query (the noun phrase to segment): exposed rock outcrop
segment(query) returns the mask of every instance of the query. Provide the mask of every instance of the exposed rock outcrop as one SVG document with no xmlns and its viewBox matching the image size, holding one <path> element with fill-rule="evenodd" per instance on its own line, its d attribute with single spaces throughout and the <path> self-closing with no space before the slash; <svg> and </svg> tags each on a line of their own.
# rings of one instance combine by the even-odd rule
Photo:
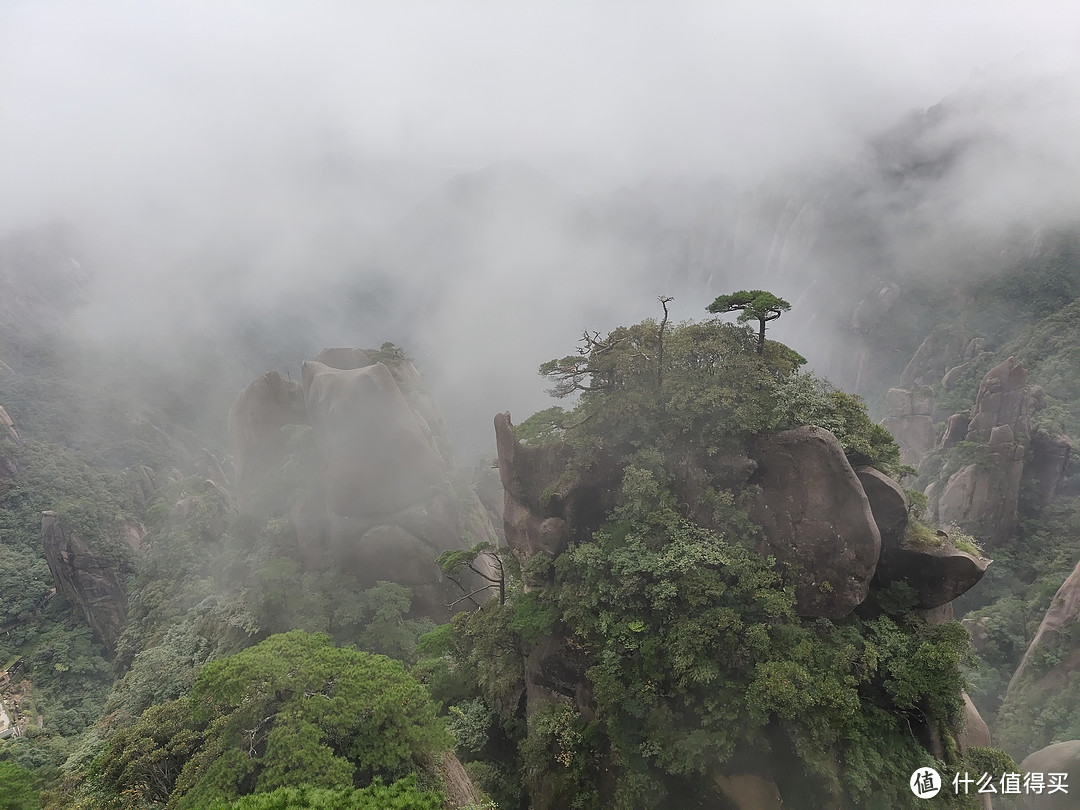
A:
<svg viewBox="0 0 1080 810">
<path fill-rule="evenodd" d="M 957 743 L 962 754 L 971 747 L 987 748 L 992 747 L 992 741 L 989 729 L 966 691 L 962 693 L 965 706 L 963 728 L 957 738 Z"/>
<path fill-rule="evenodd" d="M 930 385 L 940 380 L 952 368 L 964 362 L 968 347 L 972 345 L 970 337 L 962 327 L 954 326 L 936 329 L 924 339 L 901 375 L 900 387 L 907 388 Z"/>
<path fill-rule="evenodd" d="M 286 438 L 281 429 L 288 424 L 308 424 L 301 385 L 283 379 L 277 371 L 268 371 L 245 388 L 237 397 L 228 414 L 228 431 L 236 478 L 237 499 L 241 510 L 246 511 L 251 507 L 253 493 L 268 472 L 283 461 L 286 449 Z"/>
<path fill-rule="evenodd" d="M 943 538 L 941 547 L 925 546 L 914 546 L 906 543 L 883 552 L 877 571 L 877 579 L 883 586 L 898 581 L 906 583 L 915 589 L 918 608 L 926 610 L 943 606 L 974 587 L 983 577 L 990 560 L 958 550 Z"/>
<path fill-rule="evenodd" d="M 965 441 L 980 445 L 977 459 L 955 471 L 945 482 L 933 507 L 938 520 L 945 524 L 954 523 L 984 538 L 993 546 L 1011 536 L 1015 524 L 1017 503 L 1029 439 L 1029 420 L 1032 407 L 1031 389 L 1027 386 L 1026 371 L 1012 357 L 988 370 L 982 381 L 968 421 Z M 952 419 L 946 435 L 949 442 L 956 440 L 965 415 Z"/>
<path fill-rule="evenodd" d="M 20 444 L 21 442 L 13 421 L 4 408 L 0 405 L 0 482 L 17 474 L 18 470 L 17 463 L 12 452 L 13 446 Z"/>
<path fill-rule="evenodd" d="M 1049 784 L 1049 774 L 1065 774 L 1064 783 L 1069 786 L 1067 792 L 1057 791 L 1051 794 L 1048 789 L 1043 794 L 1028 793 L 1022 796 L 1022 806 L 1027 810 L 1075 810 L 1077 804 L 1075 783 L 1077 774 L 1080 774 L 1080 740 L 1071 740 L 1050 745 L 1032 753 L 1023 760 L 1020 769 L 1023 774 L 1038 773 L 1044 775 L 1044 783 Z"/>
<path fill-rule="evenodd" d="M 1035 635 L 1010 681 L 1004 700 L 1006 704 L 1017 698 L 1021 686 L 1034 690 L 1034 694 L 1043 694 L 1064 684 L 1070 676 L 1080 668 L 1080 648 L 1062 651 L 1059 662 L 1047 671 L 1035 673 L 1033 663 L 1039 651 L 1049 651 L 1058 643 L 1062 633 L 1075 624 L 1080 616 L 1080 564 L 1078 564 L 1056 593 Z M 1032 692 L 1028 691 L 1027 699 L 1031 699 Z"/>
<path fill-rule="evenodd" d="M 878 561 L 882 540 L 865 492 L 834 434 L 820 427 L 804 427 L 762 437 L 752 451 L 759 466 L 752 479 L 760 488 L 760 493 L 748 511 L 750 518 L 763 527 L 766 539 L 760 551 L 797 565 L 802 570 L 796 583 L 796 612 L 809 617 L 843 618 L 865 599 Z"/>
<path fill-rule="evenodd" d="M 46 559 L 56 587 L 71 604 L 80 608 L 95 636 L 110 653 L 115 651 L 116 643 L 127 622 L 126 599 L 116 572 L 109 562 L 94 554 L 86 543 L 75 533 L 65 530 L 54 511 L 42 512 L 42 538 Z"/>
<path fill-rule="evenodd" d="M 442 481 L 446 464 L 406 400 L 387 366 L 377 363 L 363 368 L 343 370 L 333 368 L 317 361 L 305 361 L 303 365 L 303 398 L 326 469 L 328 505 L 331 514 L 344 518 L 373 518 L 395 513 L 426 500 L 432 487 Z"/>
<path fill-rule="evenodd" d="M 579 470 L 565 477 L 570 457 L 569 450 L 561 445 L 530 447 L 522 445 L 514 436 L 509 413 L 500 413 L 494 419 L 500 476 L 504 491 L 504 525 L 508 548 L 522 566 L 536 554 L 543 553 L 553 558 L 563 551 L 571 540 L 584 539 L 597 528 L 614 505 L 613 499 L 621 478 L 621 467 L 613 458 L 602 456 L 586 470 Z"/>
<path fill-rule="evenodd" d="M 932 415 L 933 411 L 933 395 L 930 388 L 918 387 L 912 390 L 901 388 L 890 389 L 886 396 L 886 404 L 887 416 L 880 422 L 894 437 L 901 451 L 901 462 L 917 467 L 928 452 L 934 447 L 935 435 Z"/>
<path fill-rule="evenodd" d="M 252 491 L 271 469 L 282 475 L 286 454 L 304 469 L 303 492 L 289 507 L 288 516 L 296 532 L 300 559 L 313 570 L 336 564 L 353 575 L 361 588 L 387 579 L 413 589 L 413 613 L 446 620 L 446 605 L 459 595 L 434 562 L 442 551 L 486 541 L 497 545 L 499 539 L 486 509 L 469 488 L 452 486 L 445 425 L 418 373 L 400 351 L 386 345 L 380 350 L 329 348 L 302 365 L 302 385 L 283 380 L 275 371 L 267 374 L 240 393 L 230 413 L 230 437 L 236 456 L 240 512 L 252 510 Z M 311 432 L 292 445 L 286 443 L 285 425 L 311 425 Z"/>
<path fill-rule="evenodd" d="M 899 547 L 909 520 L 909 515 L 907 498 L 901 486 L 895 481 L 877 469 L 867 466 L 855 467 L 855 472 L 866 496 L 881 538 L 882 555 L 889 549 Z"/>
<path fill-rule="evenodd" d="M 1070 460 L 1074 445 L 1069 437 L 1059 434 L 1051 436 L 1036 430 L 1031 437 L 1028 457 L 1023 471 L 1021 485 L 1030 481 L 1039 506 L 1047 506 L 1054 497 Z"/>
</svg>

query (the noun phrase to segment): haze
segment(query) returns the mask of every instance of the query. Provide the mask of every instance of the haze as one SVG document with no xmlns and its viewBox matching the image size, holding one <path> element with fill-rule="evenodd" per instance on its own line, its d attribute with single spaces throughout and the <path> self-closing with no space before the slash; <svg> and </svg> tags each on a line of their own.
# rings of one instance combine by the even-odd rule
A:
<svg viewBox="0 0 1080 810">
<path fill-rule="evenodd" d="M 490 445 L 490 414 L 508 408 L 520 419 L 546 403 L 535 369 L 542 360 L 568 353 L 582 328 L 606 328 L 656 314 L 656 295 L 676 293 L 676 318 L 699 317 L 714 294 L 760 283 L 770 221 L 757 200 L 819 200 L 859 190 L 863 206 L 889 213 L 872 257 L 814 239 L 766 279 L 804 311 L 776 329 L 827 372 L 835 336 L 816 323 L 814 284 L 839 264 L 866 275 L 868 288 L 904 273 L 990 272 L 996 245 L 972 254 L 967 248 L 987 234 L 1030 234 L 1080 215 L 1080 11 L 1070 4 L 662 3 L 66 3 L 0 2 L 0 237 L 60 221 L 71 227 L 94 283 L 74 327 L 107 346 L 136 345 L 162 362 L 182 363 L 186 336 L 233 333 L 227 328 L 279 313 L 298 354 L 323 346 L 402 342 L 428 377 L 466 449 Z M 920 184 L 879 185 L 877 138 L 948 97 L 950 114 L 920 141 L 928 151 L 963 147 L 955 161 Z M 763 244 L 715 261 L 670 263 L 671 236 L 703 223 L 706 235 L 717 228 Z"/>
</svg>

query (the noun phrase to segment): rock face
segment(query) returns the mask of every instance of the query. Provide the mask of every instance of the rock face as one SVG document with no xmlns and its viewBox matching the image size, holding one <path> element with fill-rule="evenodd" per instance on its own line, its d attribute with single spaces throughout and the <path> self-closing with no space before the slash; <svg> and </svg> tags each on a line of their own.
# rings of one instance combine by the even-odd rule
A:
<svg viewBox="0 0 1080 810">
<path fill-rule="evenodd" d="M 445 463 L 403 395 L 389 369 L 382 362 L 356 369 L 335 369 L 317 361 L 305 361 L 303 365 L 303 397 L 327 470 L 328 504 L 331 514 L 343 518 L 368 518 L 396 513 L 425 499 L 430 488 L 443 480 Z"/>
<path fill-rule="evenodd" d="M 899 581 L 906 582 L 916 590 L 918 608 L 926 610 L 943 606 L 969 590 L 981 580 L 990 561 L 956 549 L 946 542 L 941 548 L 916 548 L 900 547 L 883 553 L 877 572 L 879 581 L 884 585 Z"/>
<path fill-rule="evenodd" d="M 473 492 L 452 487 L 445 424 L 414 366 L 397 350 L 384 346 L 382 350 L 330 348 L 302 365 L 302 385 L 285 381 L 275 372 L 268 373 L 240 393 L 229 415 L 230 438 L 237 458 L 238 491 L 249 494 L 239 504 L 241 513 L 252 510 L 251 489 L 272 469 L 281 468 L 287 453 L 300 453 L 296 463 L 305 465 L 304 493 L 293 501 L 288 511 L 304 565 L 317 569 L 337 565 L 355 577 L 360 588 L 385 579 L 412 588 L 414 615 L 426 615 L 442 621 L 447 618 L 446 605 L 460 595 L 434 562 L 442 551 L 483 542 L 499 543 L 489 514 Z M 311 425 L 311 432 L 300 451 L 288 449 L 282 426 Z"/>
<path fill-rule="evenodd" d="M 992 746 L 992 741 L 988 726 L 983 719 L 967 693 L 962 693 L 965 706 L 963 731 L 958 735 L 957 740 L 961 753 L 972 747 L 988 748 Z"/>
<path fill-rule="evenodd" d="M 1064 781 L 1068 786 L 1068 792 L 1059 791 L 1052 794 L 1048 791 L 1041 794 L 1031 793 L 1023 796 L 1023 807 L 1027 810 L 1075 810 L 1077 804 L 1075 783 L 1077 774 L 1080 774 L 1080 740 L 1071 740 L 1048 746 L 1031 754 L 1022 761 L 1020 769 L 1022 773 L 1040 773 L 1045 775 L 1044 782 L 1048 784 L 1050 773 L 1066 774 Z"/>
<path fill-rule="evenodd" d="M 855 472 L 866 496 L 881 538 L 882 555 L 888 549 L 899 547 L 909 520 L 908 503 L 903 490 L 897 482 L 875 468 L 867 466 L 855 467 Z"/>
<path fill-rule="evenodd" d="M 798 565 L 803 570 L 796 584 L 796 609 L 800 615 L 811 617 L 843 618 L 866 598 L 881 550 L 881 537 L 866 495 L 835 436 L 824 428 L 804 427 L 766 436 L 758 442 L 752 453 L 759 466 L 752 479 L 760 488 L 760 494 L 748 511 L 751 519 L 763 527 L 766 539 L 761 552 Z"/>
<path fill-rule="evenodd" d="M 934 330 L 921 344 L 901 374 L 900 385 L 904 388 L 910 388 L 917 385 L 930 385 L 940 380 L 953 368 L 970 359 L 968 349 L 973 343 L 964 329 L 957 327 L 947 327 Z"/>
<path fill-rule="evenodd" d="M 80 537 L 64 529 L 54 511 L 42 512 L 42 541 L 47 562 L 56 587 L 72 605 L 77 605 L 82 611 L 95 636 L 110 653 L 114 652 L 117 640 L 127 621 L 126 599 L 116 573 L 109 563 L 95 555 Z"/>
<path fill-rule="evenodd" d="M 1022 484 L 1030 481 L 1040 506 L 1047 506 L 1055 495 L 1070 459 L 1073 448 L 1072 440 L 1061 434 L 1052 436 L 1037 431 L 1031 437 L 1030 452 L 1023 471 Z"/>
<path fill-rule="evenodd" d="M 1002 542 L 1011 535 L 1015 525 L 1017 503 L 1029 439 L 1029 419 L 1033 401 L 1023 367 L 1010 357 L 988 371 L 981 383 L 975 404 L 970 413 L 964 440 L 980 445 L 978 459 L 956 470 L 944 484 L 933 507 L 939 521 L 944 524 L 954 523 L 983 537 L 992 545 Z M 949 441 L 955 439 L 965 415 L 952 419 L 946 435 Z"/>
<path fill-rule="evenodd" d="M 1040 650 L 1049 651 L 1057 644 L 1062 633 L 1074 625 L 1080 616 L 1080 564 L 1078 564 L 1056 593 L 1036 633 L 1009 683 L 1004 703 L 1016 699 L 1019 688 L 1029 680 L 1036 694 L 1043 694 L 1064 684 L 1075 670 L 1080 669 L 1080 648 L 1067 650 L 1058 663 L 1047 671 L 1036 674 L 1033 668 L 1033 662 Z"/>
<path fill-rule="evenodd" d="M 935 435 L 932 415 L 933 411 L 933 396 L 930 388 L 917 387 L 913 390 L 894 388 L 888 391 L 886 397 L 887 416 L 880 422 L 894 437 L 901 451 L 901 459 L 903 463 L 918 467 L 925 455 L 934 447 Z"/>
<path fill-rule="evenodd" d="M 11 452 L 12 447 L 21 443 L 18 433 L 15 428 L 13 421 L 2 406 L 0 406 L 0 482 L 17 474 L 18 470 L 17 464 Z"/>
<path fill-rule="evenodd" d="M 277 371 L 269 371 L 241 391 L 228 414 L 228 430 L 236 477 L 236 487 L 240 509 L 245 510 L 251 506 L 253 492 L 269 470 L 282 462 L 286 447 L 286 438 L 280 428 L 292 424 L 308 424 L 301 386 L 294 382 L 284 380 Z"/>
<path fill-rule="evenodd" d="M 621 468 L 612 458 L 600 458 L 589 470 L 576 472 L 570 480 L 563 480 L 570 454 L 563 446 L 526 447 L 515 439 L 509 413 L 500 413 L 494 419 L 500 476 L 504 491 L 504 523 L 507 545 L 519 563 L 523 564 L 540 552 L 553 558 L 564 551 L 570 541 L 584 539 L 597 528 L 614 505 L 613 495 L 621 479 Z"/>
</svg>

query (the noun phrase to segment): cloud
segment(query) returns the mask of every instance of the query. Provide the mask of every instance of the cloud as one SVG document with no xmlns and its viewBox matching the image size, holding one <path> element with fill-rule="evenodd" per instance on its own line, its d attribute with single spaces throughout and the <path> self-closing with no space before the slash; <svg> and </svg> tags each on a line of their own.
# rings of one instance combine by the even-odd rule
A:
<svg viewBox="0 0 1080 810">
<path fill-rule="evenodd" d="M 536 362 L 566 352 L 580 330 L 651 315 L 655 297 L 677 282 L 675 267 L 700 233 L 705 293 L 754 283 L 751 264 L 733 261 L 729 241 L 751 233 L 747 256 L 802 256 L 803 266 L 777 278 L 794 301 L 842 250 L 804 236 L 800 253 L 777 242 L 775 224 L 807 202 L 805 221 L 841 192 L 817 181 L 840 176 L 884 217 L 882 256 L 940 254 L 956 228 L 978 234 L 1011 222 L 1039 223 L 1071 211 L 1077 200 L 1079 11 L 1069 4 L 589 2 L 577 3 L 411 2 L 407 3 L 9 2 L 0 5 L 0 233 L 55 219 L 76 223 L 94 260 L 97 297 L 79 325 L 99 337 L 204 334 L 224 320 L 306 306 L 293 325 L 329 342 L 380 342 L 387 332 L 408 337 L 456 412 L 478 412 L 476 434 L 489 430 L 487 410 L 540 405 Z M 949 116 L 912 136 L 930 154 L 964 143 L 960 158 L 914 193 L 876 175 L 867 139 L 952 95 Z M 543 181 L 501 170 L 480 178 L 511 177 L 522 186 L 455 203 L 443 183 L 491 166 L 529 166 Z M 820 198 L 771 205 L 760 190 L 763 182 Z M 369 301 L 362 318 L 348 311 L 342 289 Z M 677 316 L 699 315 L 704 303 L 679 300 Z M 740 201 L 747 189 L 755 194 L 756 225 Z M 938 226 L 920 249 L 910 238 Z M 472 219 L 448 224 L 456 205 Z"/>
</svg>

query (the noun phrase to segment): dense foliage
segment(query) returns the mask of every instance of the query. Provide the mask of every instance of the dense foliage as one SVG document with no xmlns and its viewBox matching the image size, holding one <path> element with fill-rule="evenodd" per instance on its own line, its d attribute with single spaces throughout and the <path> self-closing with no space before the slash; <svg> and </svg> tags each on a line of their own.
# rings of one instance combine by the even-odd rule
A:
<svg viewBox="0 0 1080 810">
<path fill-rule="evenodd" d="M 449 741 L 426 691 L 405 672 L 400 662 L 350 648 L 335 648 L 328 637 L 295 630 L 204 666 L 189 696 L 148 708 L 133 725 L 112 736 L 92 768 L 96 788 L 125 807 L 135 797 L 148 802 L 166 802 L 170 808 L 204 808 L 219 800 L 230 801 L 251 793 L 269 793 L 280 788 L 305 786 L 339 791 L 369 785 L 375 778 L 396 779 L 422 772 Z"/>
</svg>

